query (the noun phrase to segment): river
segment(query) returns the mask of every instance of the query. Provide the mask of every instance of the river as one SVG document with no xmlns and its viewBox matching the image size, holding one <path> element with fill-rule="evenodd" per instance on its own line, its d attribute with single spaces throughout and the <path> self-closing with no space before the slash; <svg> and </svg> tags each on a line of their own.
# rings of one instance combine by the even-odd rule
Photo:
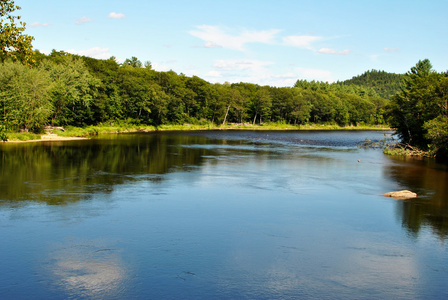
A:
<svg viewBox="0 0 448 300">
<path fill-rule="evenodd" d="M 437 299 L 448 298 L 448 174 L 446 166 L 431 161 L 393 158 L 384 155 L 381 149 L 365 149 L 358 146 L 366 139 L 378 141 L 384 138 L 384 132 L 368 131 L 191 131 L 103 135 L 90 140 L 15 144 L 0 144 L 0 299 Z M 419 194 L 415 200 L 397 200 L 380 196 L 385 192 L 407 189 Z"/>
</svg>

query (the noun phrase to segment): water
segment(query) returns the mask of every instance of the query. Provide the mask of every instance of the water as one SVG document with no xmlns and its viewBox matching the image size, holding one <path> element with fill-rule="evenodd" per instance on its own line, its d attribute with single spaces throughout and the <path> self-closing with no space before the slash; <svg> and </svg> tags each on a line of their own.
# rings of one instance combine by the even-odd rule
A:
<svg viewBox="0 0 448 300">
<path fill-rule="evenodd" d="M 383 155 L 380 149 L 363 149 L 356 146 L 366 139 L 381 140 L 383 132 L 250 132 L 207 131 L 196 132 L 107 135 L 85 141 L 0 145 L 0 299 L 332 299 L 423 299 L 448 298 L 448 258 L 448 195 L 446 167 L 426 161 L 392 159 Z M 418 199 L 404 201 L 381 197 L 384 192 L 407 189 L 419 193 Z"/>
</svg>

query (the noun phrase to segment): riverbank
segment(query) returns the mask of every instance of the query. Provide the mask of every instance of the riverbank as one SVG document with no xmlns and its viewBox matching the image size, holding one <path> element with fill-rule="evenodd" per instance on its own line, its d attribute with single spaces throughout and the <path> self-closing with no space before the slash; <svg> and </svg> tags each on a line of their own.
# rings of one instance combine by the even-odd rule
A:
<svg viewBox="0 0 448 300">
<path fill-rule="evenodd" d="M 38 142 L 45 141 L 64 141 L 84 139 L 101 134 L 122 133 L 141 132 L 164 131 L 180 131 L 203 130 L 270 130 L 274 131 L 283 130 L 381 130 L 379 131 L 392 130 L 386 126 L 368 126 L 364 125 L 352 126 L 344 126 L 319 124 L 293 125 L 286 124 L 268 123 L 260 125 L 253 125 L 249 123 L 243 123 L 241 124 L 233 124 L 219 125 L 211 124 L 197 125 L 193 124 L 173 125 L 147 126 L 141 126 L 128 124 L 112 125 L 101 125 L 84 127 L 84 128 L 70 126 L 63 129 L 59 128 L 48 129 L 45 134 L 17 133 L 8 134 L 8 143 Z"/>
<path fill-rule="evenodd" d="M 393 156 L 412 157 L 417 158 L 436 158 L 436 155 L 434 151 L 425 151 L 409 145 L 398 143 L 399 144 L 389 145 L 389 146 L 385 148 L 384 152 L 386 155 Z"/>
</svg>

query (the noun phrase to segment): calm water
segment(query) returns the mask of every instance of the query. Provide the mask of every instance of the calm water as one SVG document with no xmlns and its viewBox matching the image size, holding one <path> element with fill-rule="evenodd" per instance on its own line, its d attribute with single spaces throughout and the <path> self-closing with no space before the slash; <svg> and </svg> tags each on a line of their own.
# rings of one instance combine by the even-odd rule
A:
<svg viewBox="0 0 448 300">
<path fill-rule="evenodd" d="M 110 135 L 87 141 L 0 145 L 0 299 L 325 299 L 448 299 L 448 173 L 444 166 L 429 162 L 391 159 L 378 150 L 356 147 L 366 139 L 379 140 L 385 136 L 380 132 L 219 132 L 204 132 Z M 378 196 L 383 193 L 407 188 L 420 194 L 418 199 L 403 201 Z"/>
</svg>

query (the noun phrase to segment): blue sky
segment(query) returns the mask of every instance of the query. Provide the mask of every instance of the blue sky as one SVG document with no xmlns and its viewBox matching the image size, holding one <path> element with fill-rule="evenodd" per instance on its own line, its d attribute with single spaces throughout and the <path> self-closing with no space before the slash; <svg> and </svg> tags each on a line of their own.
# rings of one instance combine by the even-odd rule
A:
<svg viewBox="0 0 448 300">
<path fill-rule="evenodd" d="M 389 0 L 366 1 L 280 0 L 274 1 L 256 0 L 188 0 L 141 1 L 131 0 L 15 0 L 16 4 L 23 8 L 17 12 L 27 24 L 27 33 L 35 37 L 34 48 L 46 53 L 54 49 L 104 59 L 115 56 L 119 62 L 134 56 L 143 62 L 150 61 L 157 71 L 172 70 L 189 76 L 196 75 L 210 82 L 250 82 L 262 85 L 281 86 L 292 86 L 297 79 L 328 81 L 345 80 L 371 69 L 383 70 L 398 73 L 405 73 L 421 59 L 429 58 L 435 69 L 440 72 L 448 70 L 448 0 L 415 1 Z"/>
</svg>

